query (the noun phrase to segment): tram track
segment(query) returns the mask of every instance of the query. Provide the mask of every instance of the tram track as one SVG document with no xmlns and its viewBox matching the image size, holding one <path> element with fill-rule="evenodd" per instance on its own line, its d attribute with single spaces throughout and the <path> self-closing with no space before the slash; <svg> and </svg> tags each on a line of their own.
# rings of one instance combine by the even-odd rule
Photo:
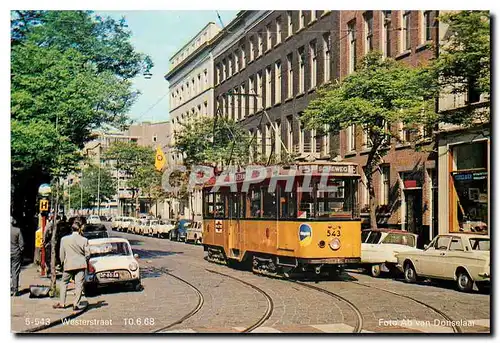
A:
<svg viewBox="0 0 500 343">
<path fill-rule="evenodd" d="M 191 283 L 183 278 L 169 272 L 161 270 L 164 274 L 172 277 L 184 283 L 192 289 L 194 290 L 198 297 L 198 301 L 196 306 L 190 311 L 185 315 L 179 319 L 159 329 L 152 330 L 151 333 L 161 333 L 161 332 L 171 328 L 174 326 L 182 323 L 193 316 L 200 311 L 203 306 L 204 302 L 204 297 L 200 290 L 195 286 Z"/>
<path fill-rule="evenodd" d="M 395 292 L 374 286 L 365 284 L 358 282 L 351 282 L 354 284 L 368 288 L 376 289 L 378 290 L 404 298 L 411 300 L 429 309 L 443 317 L 446 320 L 452 323 L 455 321 L 445 313 L 435 307 L 424 302 L 407 295 L 396 292 Z M 456 333 L 462 333 L 460 326 L 452 325 L 452 330 Z"/>
<path fill-rule="evenodd" d="M 248 333 L 261 326 L 267 321 L 272 314 L 274 309 L 274 304 L 272 298 L 265 291 L 258 287 L 254 285 L 239 278 L 223 273 L 214 270 L 208 269 L 204 269 L 208 272 L 229 278 L 252 288 L 257 291 L 265 297 L 267 301 L 267 308 L 264 314 L 254 323 L 250 326 L 244 329 L 241 333 Z"/>
</svg>

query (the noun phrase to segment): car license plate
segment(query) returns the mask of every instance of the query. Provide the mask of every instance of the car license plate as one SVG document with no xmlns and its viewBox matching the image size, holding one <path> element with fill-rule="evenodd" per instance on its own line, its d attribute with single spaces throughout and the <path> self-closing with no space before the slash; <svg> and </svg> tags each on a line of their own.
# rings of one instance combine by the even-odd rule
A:
<svg viewBox="0 0 500 343">
<path fill-rule="evenodd" d="M 119 278 L 119 273 L 115 271 L 116 272 L 102 272 L 100 273 L 100 277 L 105 278 Z"/>
</svg>

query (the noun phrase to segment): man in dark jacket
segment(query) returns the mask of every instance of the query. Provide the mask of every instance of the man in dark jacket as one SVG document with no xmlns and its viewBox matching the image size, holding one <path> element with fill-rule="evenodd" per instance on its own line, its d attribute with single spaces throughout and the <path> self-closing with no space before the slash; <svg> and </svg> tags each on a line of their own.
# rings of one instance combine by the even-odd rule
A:
<svg viewBox="0 0 500 343">
<path fill-rule="evenodd" d="M 15 226 L 15 221 L 11 216 L 11 296 L 19 296 L 19 277 L 21 269 L 22 258 L 22 254 L 24 247 L 24 242 L 21 231 L 18 227 Z"/>
</svg>

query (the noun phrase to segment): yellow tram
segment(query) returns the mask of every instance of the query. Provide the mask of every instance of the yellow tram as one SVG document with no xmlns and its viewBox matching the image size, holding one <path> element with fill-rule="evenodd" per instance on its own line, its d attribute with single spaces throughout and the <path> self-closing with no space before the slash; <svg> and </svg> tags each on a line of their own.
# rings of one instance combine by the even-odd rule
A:
<svg viewBox="0 0 500 343">
<path fill-rule="evenodd" d="M 217 184 L 213 179 L 203 186 L 203 244 L 209 261 L 221 263 L 235 262 L 251 264 L 254 272 L 273 275 L 287 275 L 292 272 L 336 272 L 347 264 L 360 262 L 361 244 L 361 224 L 357 194 L 359 177 L 357 164 L 325 162 L 304 163 L 300 162 L 285 168 L 269 167 L 258 172 L 266 174 L 257 179 L 248 181 L 250 175 L 249 170 L 225 177 L 227 182 Z"/>
</svg>

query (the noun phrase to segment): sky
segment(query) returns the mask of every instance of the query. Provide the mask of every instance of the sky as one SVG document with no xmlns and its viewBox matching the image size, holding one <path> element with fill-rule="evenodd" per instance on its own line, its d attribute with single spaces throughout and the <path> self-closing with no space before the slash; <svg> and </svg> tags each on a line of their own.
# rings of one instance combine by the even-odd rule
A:
<svg viewBox="0 0 500 343">
<path fill-rule="evenodd" d="M 216 10 L 181 11 L 177 10 L 159 10 L 157 11 L 96 11 L 97 15 L 108 16 L 117 19 L 124 17 L 132 34 L 131 41 L 137 51 L 147 54 L 152 58 L 154 65 L 151 71 L 152 75 L 151 79 L 145 79 L 142 74 L 134 79 L 134 87 L 142 93 L 129 111 L 130 118 L 139 122 L 144 121 L 164 121 L 169 119 L 169 109 L 168 83 L 163 77 L 169 70 L 169 59 L 211 20 L 221 27 Z M 224 25 L 228 24 L 236 15 L 237 11 L 222 10 L 218 12 Z"/>
</svg>

